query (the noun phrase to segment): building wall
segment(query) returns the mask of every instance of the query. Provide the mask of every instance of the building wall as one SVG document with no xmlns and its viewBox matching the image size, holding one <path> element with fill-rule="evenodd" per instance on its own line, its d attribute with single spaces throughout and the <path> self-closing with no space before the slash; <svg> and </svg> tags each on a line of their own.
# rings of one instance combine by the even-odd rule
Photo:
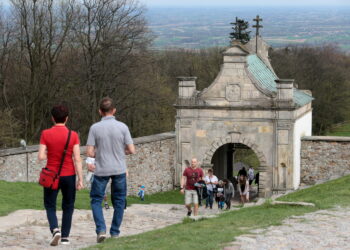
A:
<svg viewBox="0 0 350 250">
<path fill-rule="evenodd" d="M 178 151 L 178 162 L 177 181 L 179 181 L 182 172 L 185 167 L 184 161 L 196 157 L 204 168 L 211 167 L 211 163 L 214 153 L 219 147 L 229 143 L 241 143 L 251 148 L 256 154 L 260 162 L 262 168 L 260 169 L 262 182 L 264 186 L 261 190 L 267 193 L 272 193 L 272 176 L 274 161 L 274 150 L 275 140 L 274 125 L 272 120 L 273 112 L 269 111 L 252 111 L 230 110 L 216 110 L 204 109 L 194 110 L 178 109 L 177 129 Z"/>
<path fill-rule="evenodd" d="M 293 165 L 294 163 L 293 174 L 293 185 L 294 189 L 298 189 L 300 182 L 300 162 L 301 138 L 305 136 L 311 136 L 312 134 L 312 112 L 310 111 L 298 119 L 296 121 L 294 125 L 294 133 L 293 131 L 294 140 L 293 138 L 294 143 L 293 147 L 294 147 L 293 154 L 294 152 L 293 158 L 294 156 Z"/>
<path fill-rule="evenodd" d="M 303 137 L 301 143 L 301 173 L 300 180 L 302 184 L 312 185 L 343 176 L 349 174 L 350 174 L 350 137 Z"/>
<path fill-rule="evenodd" d="M 137 138 L 134 139 L 137 153 L 135 155 L 127 156 L 127 162 L 129 175 L 128 180 L 128 191 L 129 195 L 136 195 L 138 191 L 138 185 L 146 185 L 146 193 L 151 193 L 172 190 L 174 186 L 175 156 L 175 134 L 173 132 Z M 0 151 L 0 180 L 15 182 L 15 181 L 30 182 L 37 182 L 41 168 L 45 166 L 45 162 L 39 163 L 37 161 L 38 146 L 31 146 L 26 149 L 20 149 L 22 148 L 3 150 Z M 82 147 L 82 156 L 85 160 L 85 147 Z M 83 164 L 84 174 L 86 174 L 85 164 Z"/>
</svg>

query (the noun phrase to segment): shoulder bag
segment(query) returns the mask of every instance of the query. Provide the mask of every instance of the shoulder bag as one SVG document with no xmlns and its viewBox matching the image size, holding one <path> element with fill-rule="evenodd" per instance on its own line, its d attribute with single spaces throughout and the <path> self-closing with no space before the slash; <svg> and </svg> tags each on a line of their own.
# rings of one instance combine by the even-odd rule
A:
<svg viewBox="0 0 350 250">
<path fill-rule="evenodd" d="M 65 146 L 62 156 L 59 168 L 58 173 L 49 169 L 46 167 L 41 169 L 39 180 L 39 184 L 44 187 L 47 188 L 54 190 L 58 190 L 60 175 L 61 171 L 68 146 L 71 134 L 71 130 L 69 130 L 68 135 L 68 137 Z"/>
</svg>

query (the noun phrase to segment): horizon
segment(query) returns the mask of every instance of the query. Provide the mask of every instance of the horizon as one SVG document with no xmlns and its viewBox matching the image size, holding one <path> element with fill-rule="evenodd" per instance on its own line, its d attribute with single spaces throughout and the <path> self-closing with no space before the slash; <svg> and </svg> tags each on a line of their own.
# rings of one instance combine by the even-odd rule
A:
<svg viewBox="0 0 350 250">
<path fill-rule="evenodd" d="M 243 2 L 239 1 L 225 0 L 218 0 L 214 1 L 210 0 L 179 0 L 175 1 L 153 0 L 140 0 L 140 3 L 144 4 L 148 7 L 185 7 L 183 8 L 192 7 L 333 7 L 350 6 L 350 1 L 346 0 L 337 0 L 333 1 L 325 0 L 309 0 L 306 2 L 303 0 L 286 1 L 278 0 L 264 0 L 264 3 L 260 0 L 246 0 Z"/>
</svg>

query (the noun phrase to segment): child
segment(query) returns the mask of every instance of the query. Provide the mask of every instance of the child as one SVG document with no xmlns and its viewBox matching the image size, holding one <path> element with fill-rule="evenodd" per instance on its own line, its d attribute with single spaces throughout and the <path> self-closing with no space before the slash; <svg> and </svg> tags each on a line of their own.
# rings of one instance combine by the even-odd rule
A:
<svg viewBox="0 0 350 250">
<path fill-rule="evenodd" d="M 138 195 L 140 197 L 141 201 L 144 201 L 145 191 L 145 186 L 143 185 L 141 185 L 139 190 Z"/>
<path fill-rule="evenodd" d="M 217 186 L 216 200 L 218 203 L 218 207 L 219 209 L 223 209 L 224 207 L 225 202 L 224 191 L 224 186 L 222 181 L 219 181 L 219 182 Z"/>
<path fill-rule="evenodd" d="M 223 182 L 224 186 L 224 194 L 226 206 L 226 210 L 227 209 L 229 210 L 231 207 L 231 200 L 234 195 L 234 187 L 232 183 L 227 179 L 226 178 Z"/>
</svg>

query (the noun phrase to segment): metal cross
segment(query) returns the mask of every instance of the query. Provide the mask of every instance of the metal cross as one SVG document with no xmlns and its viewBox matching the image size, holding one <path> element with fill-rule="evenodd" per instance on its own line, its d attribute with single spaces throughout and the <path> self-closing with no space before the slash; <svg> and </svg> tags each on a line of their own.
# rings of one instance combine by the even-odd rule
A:
<svg viewBox="0 0 350 250">
<path fill-rule="evenodd" d="M 253 28 L 256 28 L 256 36 L 260 35 L 259 34 L 259 29 L 264 27 L 261 25 L 260 26 L 260 21 L 263 21 L 263 19 L 258 16 L 260 15 L 257 15 L 255 19 L 252 20 L 256 22 L 256 25 L 253 25 Z"/>
<path fill-rule="evenodd" d="M 261 24 L 260 26 L 260 21 L 263 21 L 263 19 L 258 16 L 260 15 L 257 15 L 255 19 L 252 20 L 256 22 L 256 25 L 251 26 L 254 28 L 256 28 L 256 53 L 258 53 L 258 43 L 259 29 L 264 27 Z"/>
</svg>

